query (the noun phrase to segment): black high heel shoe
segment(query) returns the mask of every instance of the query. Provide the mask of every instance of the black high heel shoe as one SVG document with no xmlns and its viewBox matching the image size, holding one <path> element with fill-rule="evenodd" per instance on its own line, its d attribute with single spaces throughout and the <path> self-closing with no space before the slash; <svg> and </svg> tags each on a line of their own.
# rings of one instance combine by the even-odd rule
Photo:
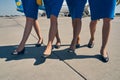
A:
<svg viewBox="0 0 120 80">
<path fill-rule="evenodd" d="M 41 43 L 39 43 L 35 44 L 36 47 L 40 47 L 43 43 L 43 41 L 42 39 Z"/>
<path fill-rule="evenodd" d="M 70 48 L 69 48 L 67 52 L 71 53 L 75 53 L 75 50 L 74 50 Z"/>
<path fill-rule="evenodd" d="M 19 52 L 16 51 L 16 50 L 12 53 L 10 54 L 14 55 L 17 55 L 24 54 L 25 50 L 25 48 L 23 48 L 23 50 Z"/>
<path fill-rule="evenodd" d="M 80 44 L 76 44 L 76 48 L 80 48 Z"/>
<path fill-rule="evenodd" d="M 53 46 L 57 49 L 59 49 L 61 47 L 61 43 L 59 44 L 55 43 L 57 44 Z"/>
<path fill-rule="evenodd" d="M 102 61 L 104 62 L 108 62 L 109 61 L 109 57 L 107 52 L 107 57 L 104 57 L 101 53 Z"/>
<path fill-rule="evenodd" d="M 88 48 L 93 48 L 94 47 L 94 43 L 90 43 L 90 41 L 88 44 Z"/>
</svg>

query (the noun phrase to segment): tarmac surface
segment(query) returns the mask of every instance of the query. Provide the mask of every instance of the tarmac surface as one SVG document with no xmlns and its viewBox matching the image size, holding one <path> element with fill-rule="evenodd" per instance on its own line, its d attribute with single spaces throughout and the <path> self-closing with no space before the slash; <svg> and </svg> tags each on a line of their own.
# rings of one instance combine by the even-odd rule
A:
<svg viewBox="0 0 120 80">
<path fill-rule="evenodd" d="M 21 17 L 0 17 L 0 80 L 120 80 L 120 28 L 120 17 L 115 17 L 115 18 L 112 22 L 111 31 L 109 39 L 108 46 L 107 44 L 109 55 L 110 61 L 107 63 L 102 62 L 101 60 L 99 51 L 101 46 L 102 24 L 102 20 L 98 21 L 97 28 L 95 36 L 95 44 L 94 48 L 91 49 L 87 47 L 87 44 L 89 40 L 90 36 L 89 27 L 90 17 L 86 17 L 82 19 L 83 24 L 82 25 L 82 29 L 80 34 L 81 40 L 81 47 L 77 49 L 76 49 L 75 53 L 68 53 L 65 49 L 69 48 L 71 40 L 72 40 L 72 33 L 71 18 L 67 17 L 59 17 L 58 21 L 60 38 L 61 38 L 62 45 L 60 49 L 56 49 L 54 48 L 52 52 L 52 55 L 46 59 L 40 57 L 45 49 L 48 39 L 49 23 L 49 19 L 46 19 L 46 17 L 40 17 L 39 20 L 42 35 L 44 39 L 44 44 L 40 47 L 35 47 L 35 43 L 36 44 L 38 39 L 34 29 L 33 29 L 27 42 L 25 48 L 25 54 L 16 56 L 10 54 L 16 49 L 22 37 L 24 29 L 25 21 L 25 17 L 23 16 L 19 16 Z M 56 40 L 55 38 L 53 46 L 55 44 Z"/>
</svg>

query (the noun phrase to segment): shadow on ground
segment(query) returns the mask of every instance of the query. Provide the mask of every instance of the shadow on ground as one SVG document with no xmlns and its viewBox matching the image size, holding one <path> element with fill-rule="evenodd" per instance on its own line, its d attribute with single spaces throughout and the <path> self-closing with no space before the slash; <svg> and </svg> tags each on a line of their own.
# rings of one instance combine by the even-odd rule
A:
<svg viewBox="0 0 120 80">
<path fill-rule="evenodd" d="M 42 56 L 40 55 L 42 55 L 45 48 L 45 46 L 38 47 L 34 47 L 36 46 L 32 44 L 27 44 L 25 47 L 25 54 L 18 55 L 14 55 L 10 54 L 17 48 L 17 45 L 7 46 L 0 46 L 0 58 L 5 58 L 5 61 L 19 60 L 24 59 L 35 59 L 34 65 L 36 65 L 41 64 L 45 62 L 45 59 L 40 57 Z"/>
<path fill-rule="evenodd" d="M 47 58 L 54 59 L 65 60 L 67 60 L 71 59 L 69 60 L 74 59 L 91 59 L 89 58 L 97 59 L 101 61 L 102 61 L 101 55 L 100 54 L 92 55 L 77 55 L 77 53 L 73 52 L 75 53 L 72 53 L 68 52 L 68 47 L 67 49 L 61 50 L 56 50 L 52 51 L 52 55 Z M 87 46 L 87 44 L 85 45 L 80 46 L 80 48 L 88 47 Z M 53 55 L 58 56 L 56 57 L 52 57 Z M 69 46 L 67 45 L 61 45 L 64 46 Z M 84 52 L 83 54 L 85 54 Z M 81 52 L 81 54 L 82 54 L 82 53 Z"/>
<path fill-rule="evenodd" d="M 12 52 L 16 49 L 17 45 L 7 46 L 0 46 L 0 58 L 5 58 L 6 63 L 8 61 L 16 60 L 29 59 L 35 59 L 34 65 L 38 65 L 44 63 L 46 59 L 41 57 L 45 49 L 45 46 L 38 47 L 34 47 L 36 46 L 32 44 L 27 44 L 25 47 L 25 54 L 21 55 L 11 55 Z M 53 48 L 52 54 L 47 58 L 50 59 L 57 59 L 62 60 L 77 59 L 87 59 L 92 58 L 97 59 L 101 61 L 101 56 L 99 55 L 78 55 L 75 53 L 70 53 L 68 51 L 67 53 L 68 49 L 60 50 L 54 50 Z M 84 45 L 79 48 L 82 48 L 86 47 L 88 46 Z M 70 46 L 68 45 L 63 45 L 60 47 L 65 46 Z"/>
</svg>

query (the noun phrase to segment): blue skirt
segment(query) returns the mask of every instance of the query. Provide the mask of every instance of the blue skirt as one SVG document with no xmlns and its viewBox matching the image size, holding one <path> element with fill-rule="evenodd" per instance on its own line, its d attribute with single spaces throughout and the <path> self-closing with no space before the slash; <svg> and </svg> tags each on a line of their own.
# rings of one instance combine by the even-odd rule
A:
<svg viewBox="0 0 120 80">
<path fill-rule="evenodd" d="M 90 9 L 91 15 L 91 20 L 95 20 L 103 18 L 108 18 L 113 19 L 114 18 L 115 8 L 116 4 L 116 0 L 89 0 Z"/>
<path fill-rule="evenodd" d="M 20 0 L 22 1 L 24 13 L 26 17 L 32 18 L 36 20 L 38 17 L 38 6 L 36 2 L 36 0 Z"/>
<path fill-rule="evenodd" d="M 47 18 L 50 18 L 51 15 L 53 15 L 57 17 L 58 17 L 59 13 L 63 3 L 63 0 L 44 0 L 45 9 L 46 9 Z"/>
<path fill-rule="evenodd" d="M 87 0 L 66 0 L 69 10 L 70 14 L 72 18 L 72 19 L 79 18 L 81 19 L 83 14 L 84 8 Z"/>
</svg>

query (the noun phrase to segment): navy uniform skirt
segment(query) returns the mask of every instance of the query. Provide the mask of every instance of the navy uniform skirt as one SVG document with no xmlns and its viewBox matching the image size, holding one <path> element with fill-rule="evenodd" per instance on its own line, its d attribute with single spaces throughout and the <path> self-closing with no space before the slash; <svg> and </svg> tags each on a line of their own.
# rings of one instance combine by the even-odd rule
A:
<svg viewBox="0 0 120 80">
<path fill-rule="evenodd" d="M 37 19 L 38 17 L 38 6 L 36 2 L 36 0 L 21 0 L 23 5 L 24 12 L 25 16 L 30 18 Z"/>
<path fill-rule="evenodd" d="M 116 0 L 89 0 L 90 9 L 91 15 L 91 20 L 95 20 L 103 18 L 108 18 L 113 19 L 114 18 L 115 8 L 116 4 Z"/>
<path fill-rule="evenodd" d="M 58 17 L 59 13 L 63 3 L 63 0 L 44 0 L 45 9 L 46 9 L 47 18 L 50 18 L 51 15 L 53 15 L 57 17 Z"/>
<path fill-rule="evenodd" d="M 79 18 L 81 19 L 83 14 L 84 8 L 87 0 L 66 0 L 70 13 L 70 14 L 72 18 L 72 19 Z"/>
</svg>

